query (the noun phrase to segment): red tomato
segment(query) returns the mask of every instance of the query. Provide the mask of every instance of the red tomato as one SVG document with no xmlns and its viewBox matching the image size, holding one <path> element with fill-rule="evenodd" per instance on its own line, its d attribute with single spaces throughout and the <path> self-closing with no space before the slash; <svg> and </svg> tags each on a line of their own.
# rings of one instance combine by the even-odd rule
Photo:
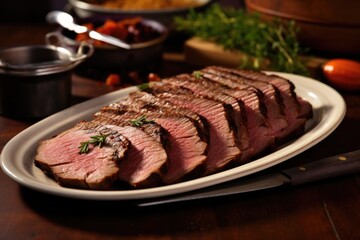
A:
<svg viewBox="0 0 360 240">
<path fill-rule="evenodd" d="M 116 86 L 120 85 L 121 81 L 121 79 L 119 75 L 117 74 L 109 74 L 107 78 L 106 79 L 106 83 L 104 83 L 108 86 Z"/>
<path fill-rule="evenodd" d="M 327 62 L 323 67 L 323 72 L 325 76 L 331 84 L 338 88 L 343 90 L 354 91 L 360 91 L 360 62 L 344 59 L 335 59 Z"/>
<path fill-rule="evenodd" d="M 153 73 L 149 73 L 148 78 L 148 82 L 157 82 L 161 81 L 161 79 L 158 75 Z"/>
</svg>

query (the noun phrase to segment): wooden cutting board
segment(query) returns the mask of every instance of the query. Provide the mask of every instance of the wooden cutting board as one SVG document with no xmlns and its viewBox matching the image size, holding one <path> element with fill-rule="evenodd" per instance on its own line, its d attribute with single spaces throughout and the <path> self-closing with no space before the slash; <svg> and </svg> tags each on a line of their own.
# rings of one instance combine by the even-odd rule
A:
<svg viewBox="0 0 360 240">
<path fill-rule="evenodd" d="M 242 57 L 245 55 L 239 51 L 232 51 L 226 50 L 221 46 L 212 42 L 201 39 L 197 37 L 194 37 L 187 40 L 184 45 L 184 57 L 186 62 L 192 65 L 198 66 L 202 67 L 212 65 L 219 65 L 227 67 L 235 68 L 240 66 Z M 311 56 L 301 56 L 306 62 L 312 76 L 317 75 L 320 69 L 321 65 L 325 63 L 328 59 Z"/>
<path fill-rule="evenodd" d="M 245 55 L 238 51 L 232 51 L 224 50 L 223 47 L 212 42 L 208 41 L 195 37 L 188 39 L 185 43 L 184 51 L 185 57 L 185 61 L 190 64 L 195 65 L 203 66 L 214 65 L 220 65 L 228 67 L 235 67 L 239 66 L 241 62 L 241 58 Z"/>
</svg>

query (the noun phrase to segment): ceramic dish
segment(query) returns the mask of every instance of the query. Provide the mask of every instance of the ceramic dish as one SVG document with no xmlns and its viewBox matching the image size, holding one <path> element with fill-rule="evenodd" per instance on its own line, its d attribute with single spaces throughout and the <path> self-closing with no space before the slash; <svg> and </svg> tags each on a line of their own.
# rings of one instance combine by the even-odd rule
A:
<svg viewBox="0 0 360 240">
<path fill-rule="evenodd" d="M 43 174 L 43 172 L 34 166 L 34 158 L 36 149 L 39 141 L 46 139 L 62 131 L 71 127 L 80 120 L 87 120 L 92 119 L 92 114 L 100 109 L 101 107 L 129 94 L 132 91 L 136 91 L 135 87 L 119 90 L 74 106 L 53 115 L 37 123 L 20 133 L 8 142 L 4 148 L 1 155 L 1 167 L 7 175 L 20 184 L 33 189 L 51 194 L 73 198 L 99 200 L 127 200 L 140 199 L 164 196 L 185 192 L 221 183 L 245 176 L 265 169 L 280 163 L 306 150 L 322 140 L 335 130 L 342 120 L 345 114 L 346 108 L 344 100 L 335 90 L 320 82 L 309 78 L 291 74 L 279 73 L 274 73 L 289 79 L 295 84 L 297 94 L 312 104 L 314 112 L 314 116 L 312 120 L 308 122 L 305 133 L 300 137 L 272 153 L 263 157 L 238 167 L 212 175 L 176 184 L 165 186 L 146 189 L 132 190 L 118 190 L 104 191 L 84 190 L 61 187 L 54 181 Z"/>
</svg>

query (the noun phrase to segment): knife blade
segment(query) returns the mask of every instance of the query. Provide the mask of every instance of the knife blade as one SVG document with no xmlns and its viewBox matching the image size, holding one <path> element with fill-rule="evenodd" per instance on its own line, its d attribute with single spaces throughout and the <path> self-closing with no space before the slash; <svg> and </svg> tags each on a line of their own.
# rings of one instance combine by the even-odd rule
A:
<svg viewBox="0 0 360 240">
<path fill-rule="evenodd" d="M 283 186 L 294 186 L 307 183 L 356 173 L 360 171 L 360 150 L 336 155 L 313 161 L 303 165 L 273 173 L 252 177 L 250 176 L 241 178 L 213 186 L 181 194 L 171 195 L 171 196 L 140 200 L 135 203 L 137 206 L 141 207 L 172 203 L 225 196 L 261 190 Z"/>
</svg>

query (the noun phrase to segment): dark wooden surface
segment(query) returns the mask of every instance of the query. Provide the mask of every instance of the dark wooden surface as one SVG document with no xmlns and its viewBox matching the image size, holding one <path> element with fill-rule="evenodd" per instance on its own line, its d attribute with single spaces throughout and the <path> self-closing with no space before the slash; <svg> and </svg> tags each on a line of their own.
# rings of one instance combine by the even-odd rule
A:
<svg viewBox="0 0 360 240">
<path fill-rule="evenodd" d="M 216 199 L 144 208 L 137 208 L 128 202 L 116 201 L 90 201 L 62 198 L 34 191 L 20 186 L 0 170 L 0 240 L 13 239 L 84 239 L 88 240 L 97 239 L 228 239 L 360 239 L 360 174 L 342 177 L 286 189 L 275 189 Z M 353 150 L 360 149 L 360 95 L 355 93 L 340 92 L 346 101 L 347 111 L 345 119 L 331 135 L 315 146 L 294 158 L 281 164 L 278 168 L 294 166 L 318 158 Z M 43 43 L 43 35 L 53 29 L 49 26 L 33 25 L 0 25 L 0 48 L 12 45 Z M 74 76 L 73 89 L 74 101 L 82 101 L 113 90 L 96 82 Z M 10 139 L 33 123 L 0 116 L 0 151 Z M 160 72 L 161 76 L 168 76 L 186 71 L 191 71 L 192 67 L 180 62 L 165 61 Z"/>
</svg>

